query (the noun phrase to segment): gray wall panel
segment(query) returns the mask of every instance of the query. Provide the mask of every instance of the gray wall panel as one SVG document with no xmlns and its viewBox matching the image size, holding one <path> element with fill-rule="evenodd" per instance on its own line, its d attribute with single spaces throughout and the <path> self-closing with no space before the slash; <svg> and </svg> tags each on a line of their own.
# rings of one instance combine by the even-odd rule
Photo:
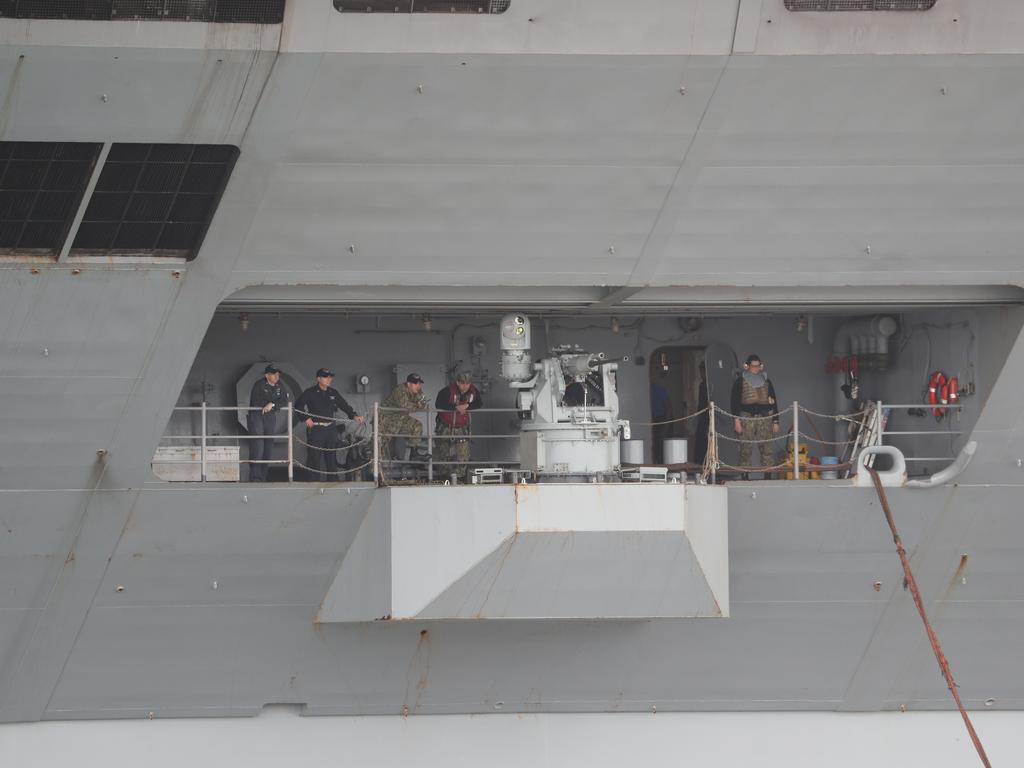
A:
<svg viewBox="0 0 1024 768">
<path fill-rule="evenodd" d="M 11 275 L 1 283 L 5 301 L 8 297 L 16 306 L 27 299 L 32 304 L 24 309 L 12 331 L 4 336 L 3 375 L 9 376 L 63 377 L 68 376 L 108 377 L 135 377 L 144 362 L 163 319 L 163 307 L 176 296 L 182 282 L 166 270 L 141 270 L 126 272 L 110 270 L 84 270 L 78 275 L 67 269 L 43 269 L 39 275 L 30 276 L 29 281 L 38 281 L 37 287 Z M 23 298 L 14 299 L 22 290 L 28 295 Z"/>
<path fill-rule="evenodd" d="M 470 162 L 501 165 L 536 162 L 556 164 L 633 165 L 674 164 L 697 126 L 726 58 L 645 56 L 628 57 L 355 55 L 325 54 L 304 103 L 288 160 L 302 162 L 409 163 Z M 683 83 L 688 87 L 684 98 L 677 91 Z M 286 63 L 296 54 L 284 54 Z"/>
<path fill-rule="evenodd" d="M 12 90 L 4 110 L 2 126 L 6 140 L 53 141 L 199 141 L 240 143 L 276 53 L 272 51 L 165 50 L 155 57 L 151 49 L 111 48 L 4 46 L 0 50 L 0 74 Z"/>
<path fill-rule="evenodd" d="M 722 621 L 594 622 L 423 622 L 314 627 L 313 616 L 370 494 L 251 488 L 245 504 L 236 489 L 144 491 L 125 527 L 90 612 L 48 709 L 50 717 L 96 716 L 100 701 L 106 715 L 182 714 L 249 713 L 270 700 L 309 703 L 315 712 L 397 712 L 403 704 L 425 712 L 487 710 L 499 699 L 507 709 L 543 710 L 679 708 L 836 708 L 870 639 L 879 632 L 882 609 L 902 614 L 891 640 L 905 655 L 872 692 L 881 705 L 890 685 L 912 686 L 906 700 L 930 707 L 931 689 L 915 689 L 935 676 L 928 663 L 905 665 L 928 655 L 915 646 L 921 630 L 901 581 L 887 529 L 870 493 L 809 484 L 798 489 L 755 482 L 732 490 L 733 617 Z M 1020 605 L 1018 565 L 1013 557 L 990 558 L 970 543 L 976 538 L 1016 540 L 1015 489 L 960 488 L 942 523 L 935 515 L 937 492 L 891 491 L 893 507 L 950 656 L 973 686 L 992 687 L 974 621 L 953 621 L 955 604 L 984 610 L 987 648 L 1005 658 Z M 953 604 L 948 590 L 962 549 L 971 553 L 967 585 L 955 585 Z M 925 522 L 931 561 L 917 562 Z M 965 517 L 958 509 L 1001 510 Z M 425 666 L 430 666 L 427 684 L 417 687 Z"/>
<path fill-rule="evenodd" d="M 126 553 L 114 557 L 94 603 L 95 607 L 131 606 L 218 606 L 243 604 L 256 606 L 280 604 L 318 606 L 337 565 L 337 555 L 333 553 L 319 554 L 306 553 L 268 554 L 250 553 L 233 555 L 219 554 L 198 555 L 185 553 L 165 554 Z"/>
<path fill-rule="evenodd" d="M 138 385 L 141 371 L 152 354 L 168 308 L 182 285 L 167 269 L 127 271 L 85 269 L 77 276 L 70 269 L 43 269 L 39 275 L 0 270 L 0 290 L 23 314 L 12 320 L 3 340 L 0 394 L 7 406 L 0 410 L 0 474 L 14 487 L 92 487 L 98 477 L 97 450 L 110 451 L 125 404 Z"/>
<path fill-rule="evenodd" d="M 268 693 L 275 702 L 302 702 L 293 689 L 291 664 L 279 662 L 299 658 L 309 652 L 315 606 L 288 604 L 273 606 L 153 606 L 97 608 L 91 611 L 72 656 L 47 707 L 48 718 L 96 716 L 93 703 L 99 690 L 107 704 L 102 715 L 144 717 L 152 710 L 164 716 L 253 715 L 261 708 Z"/>
<path fill-rule="evenodd" d="M 988 281 L 1015 281 L 1020 214 L 1011 168 L 1024 153 L 1018 130 L 1021 101 L 1005 98 L 1019 88 L 1021 63 L 1014 57 L 978 56 L 966 67 L 953 57 L 732 58 L 726 65 L 713 57 L 681 64 L 663 56 L 589 60 L 585 69 L 557 57 L 474 60 L 412 55 L 385 57 L 327 54 L 317 71 L 288 158 L 303 164 L 283 175 L 280 190 L 268 196 L 239 267 L 238 285 L 263 281 L 369 283 L 416 282 L 520 283 L 522 278 L 503 268 L 509 262 L 553 285 L 568 278 L 600 285 L 633 274 L 631 283 L 742 284 L 752 278 L 780 284 L 904 283 L 941 270 L 943 282 L 969 282 L 989 271 Z M 557 191 L 581 166 L 622 172 L 610 185 L 628 192 L 631 177 L 648 165 L 680 169 L 673 187 L 650 184 L 633 205 L 607 210 L 603 224 L 580 218 L 579 210 L 601 211 L 609 185 L 555 197 L 537 210 L 483 209 L 492 192 L 500 200 L 517 189 L 495 175 L 509 162 L 530 164 L 535 184 Z M 317 211 L 351 197 L 348 166 L 356 179 L 375 178 L 367 194 L 375 204 L 354 220 Z M 631 228 L 644 222 L 642 203 L 661 191 L 667 207 L 646 212 L 648 231 L 659 235 L 646 243 L 633 237 Z M 420 180 L 414 201 L 399 183 L 388 196 L 386 182 L 399 167 Z M 489 241 L 473 235 L 483 225 L 508 234 Z M 472 275 L 460 275 L 459 265 L 471 258 L 477 266 Z M 319 181 L 317 194 L 299 192 L 305 180 Z M 267 273 L 286 259 L 291 277 Z M 299 64 L 293 56 L 283 57 L 281 72 Z M 603 266 L 609 244 L 616 247 L 614 262 Z M 444 226 L 446 237 L 433 240 L 433 227 Z M 306 193 L 317 201 L 294 208 Z M 596 72 L 600 88 L 584 87 Z M 419 267 L 430 256 L 435 271 Z M 425 175 L 437 163 L 445 171 Z M 458 204 L 472 194 L 476 204 Z"/>
<path fill-rule="evenodd" d="M 164 489 L 148 488 L 142 492 L 144 503 L 136 511 L 119 544 L 118 555 L 198 555 L 203 557 L 265 554 L 306 555 L 341 554 L 347 547 L 373 495 L 373 489 L 363 485 L 344 485 L 324 490 L 312 485 L 244 488 L 190 485 L 164 485 Z"/>
<path fill-rule="evenodd" d="M 11 703 L 6 700 L 10 685 L 28 659 L 27 651 L 41 641 L 36 631 L 45 610 L 54 596 L 54 585 L 68 558 L 88 495 L 82 492 L 23 492 L 5 491 L 0 494 L 0 717 Z"/>
<path fill-rule="evenodd" d="M 90 495 L 82 499 L 79 516 L 66 533 L 64 559 L 55 558 L 54 566 L 48 575 L 46 602 L 34 626 L 30 628 L 30 638 L 15 660 L 0 703 L 0 718 L 6 721 L 28 721 L 40 719 L 88 612 L 121 532 L 129 518 L 138 494 L 123 492 L 109 492 Z"/>
<path fill-rule="evenodd" d="M 1019 596 L 1015 599 L 954 600 L 934 605 L 930 611 L 935 629 L 942 641 L 943 650 L 952 665 L 961 694 L 968 706 L 979 707 L 989 698 L 1002 708 L 1020 709 L 1024 704 L 1021 688 L 1024 684 L 1024 674 L 1019 665 L 1004 663 L 1016 653 L 1020 643 L 1019 627 L 1024 618 L 1024 603 Z M 913 700 L 920 709 L 946 709 L 949 705 L 949 693 L 922 629 L 917 636 L 907 639 L 913 642 L 914 651 L 904 675 L 894 681 L 885 702 L 890 706 Z"/>
<path fill-rule="evenodd" d="M 109 578 L 99 596 L 109 607 L 93 609 L 52 702 L 50 717 L 86 716 L 96 695 L 113 707 L 107 714 L 135 714 L 156 707 L 166 714 L 248 712 L 265 700 L 308 703 L 317 712 L 396 712 L 404 705 L 422 713 L 488 708 L 498 699 L 509 709 L 545 710 L 667 707 L 687 709 L 714 708 L 836 708 L 892 594 L 906 619 L 894 640 L 903 648 L 922 632 L 899 578 L 886 525 L 867 491 L 843 491 L 850 504 L 834 512 L 835 489 L 808 486 L 788 504 L 786 487 L 754 483 L 732 492 L 736 514 L 733 525 L 734 616 L 719 621 L 592 622 L 424 622 L 313 626 L 317 579 L 305 567 L 252 571 L 251 566 L 269 555 L 246 562 L 240 552 L 219 563 L 225 585 L 244 578 L 263 599 L 237 586 L 218 604 L 200 571 L 213 557 L 177 553 L 202 550 L 217 533 L 201 523 L 204 491 L 145 492 L 142 498 L 192 498 L 175 542 L 169 541 L 171 514 L 133 515 L 111 569 L 126 574 L 123 600 L 134 601 L 136 583 L 146 599 L 120 607 Z M 933 565 L 924 564 L 918 574 L 933 611 L 946 626 L 942 606 L 931 601 L 945 592 L 966 530 L 985 528 L 987 515 L 965 518 L 949 506 L 946 519 L 935 516 L 935 495 L 899 489 L 890 496 L 911 553 L 918 551 L 920 523 L 927 520 Z M 980 651 L 969 642 L 970 626 L 951 623 L 943 632 L 971 676 Z M 336 521 L 319 514 L 290 528 L 313 546 Z M 261 539 L 271 548 L 279 539 L 265 513 L 255 515 L 256 529 L 237 528 L 254 548 Z M 267 509 L 305 491 L 253 490 L 249 508 Z M 178 559 L 180 603 L 158 591 L 174 559 Z M 161 554 L 133 558 L 128 554 L 149 538 Z M 893 672 L 909 682 L 932 676 L 901 665 Z M 1014 608 L 996 607 L 997 625 L 1013 621 Z M 765 505 L 740 501 L 753 488 Z M 959 489 L 967 508 L 978 490 Z M 743 578 L 759 572 L 766 574 L 763 585 Z M 97 671 L 115 667 L 125 674 L 100 676 Z M 814 525 L 822 534 L 793 537 Z M 874 578 L 884 581 L 881 594 L 872 588 Z M 260 591 L 262 578 L 279 582 Z M 289 603 L 268 604 L 275 593 Z M 354 531 L 353 510 L 343 513 Z M 888 684 L 874 694 L 884 700 Z M 771 573 L 781 574 L 772 590 Z"/>
</svg>

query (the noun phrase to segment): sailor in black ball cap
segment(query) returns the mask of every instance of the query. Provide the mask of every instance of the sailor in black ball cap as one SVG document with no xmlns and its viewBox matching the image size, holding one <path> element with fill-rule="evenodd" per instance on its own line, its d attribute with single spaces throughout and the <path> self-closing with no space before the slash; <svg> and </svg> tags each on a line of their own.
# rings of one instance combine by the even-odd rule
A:
<svg viewBox="0 0 1024 768">
<path fill-rule="evenodd" d="M 257 380 L 252 387 L 250 398 L 250 410 L 247 416 L 248 427 L 250 435 L 271 436 L 283 432 L 283 427 L 278 429 L 279 414 L 288 406 L 289 394 L 280 382 L 280 370 L 272 363 L 268 363 L 265 368 L 263 377 Z M 274 440 L 270 437 L 250 439 L 250 461 L 249 478 L 250 482 L 262 482 L 267 480 L 268 465 L 260 462 L 271 460 Z"/>
<path fill-rule="evenodd" d="M 336 411 L 343 411 L 349 418 L 361 424 L 364 420 L 331 385 L 334 375 L 333 371 L 321 367 L 316 374 L 316 384 L 304 391 L 295 404 L 296 419 L 305 422 L 307 429 L 307 464 L 312 473 L 312 480 L 326 481 L 337 479 L 337 469 L 336 452 L 339 445 L 339 435 L 334 416 Z"/>
</svg>

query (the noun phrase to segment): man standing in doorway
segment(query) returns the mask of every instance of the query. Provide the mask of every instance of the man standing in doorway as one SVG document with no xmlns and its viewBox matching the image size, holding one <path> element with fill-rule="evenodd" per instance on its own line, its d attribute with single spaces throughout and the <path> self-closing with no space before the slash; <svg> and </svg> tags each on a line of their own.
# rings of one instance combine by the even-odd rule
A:
<svg viewBox="0 0 1024 768">
<path fill-rule="evenodd" d="M 321 367 L 316 374 L 316 384 L 305 390 L 295 404 L 296 418 L 303 421 L 307 428 L 307 463 L 314 481 L 338 480 L 336 454 L 339 444 L 338 424 L 334 419 L 335 412 L 341 410 L 350 419 L 361 424 L 365 419 L 357 414 L 337 390 L 330 386 L 334 377 L 333 371 Z"/>
<path fill-rule="evenodd" d="M 741 441 L 739 449 L 739 464 L 744 467 L 750 466 L 752 449 L 755 443 L 759 447 L 760 466 L 771 466 L 775 465 L 773 437 L 779 433 L 779 419 L 776 394 L 772 383 L 765 374 L 763 363 L 757 354 L 751 354 L 747 359 L 742 371 L 735 381 L 731 393 L 731 412 L 736 415 L 733 428 Z"/>
<path fill-rule="evenodd" d="M 266 482 L 269 465 L 260 462 L 272 460 L 274 438 L 271 437 L 284 430 L 277 428 L 279 418 L 278 413 L 287 408 L 289 396 L 280 382 L 280 370 L 270 362 L 265 368 L 263 377 L 257 380 L 252 387 L 250 398 L 250 410 L 247 415 L 248 429 L 251 436 L 272 436 L 264 438 L 256 437 L 250 441 L 250 460 L 249 477 L 250 482 Z"/>
</svg>

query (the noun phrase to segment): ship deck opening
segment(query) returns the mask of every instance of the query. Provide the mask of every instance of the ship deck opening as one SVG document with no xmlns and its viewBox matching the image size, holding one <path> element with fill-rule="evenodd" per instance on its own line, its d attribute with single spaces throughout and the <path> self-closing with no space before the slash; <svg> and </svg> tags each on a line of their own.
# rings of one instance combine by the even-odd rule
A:
<svg viewBox="0 0 1024 768">
<path fill-rule="evenodd" d="M 854 437 L 841 434 L 848 425 L 835 417 L 863 412 L 864 403 L 882 403 L 878 418 L 885 444 L 897 446 L 907 458 L 909 476 L 928 476 L 950 464 L 964 445 L 1024 321 L 1024 310 L 1016 294 L 944 296 L 898 304 L 896 289 L 878 289 L 876 302 L 834 300 L 827 289 L 819 301 L 801 303 L 766 290 L 761 302 L 723 299 L 709 289 L 706 302 L 672 302 L 654 298 L 639 306 L 539 296 L 525 302 L 484 289 L 468 289 L 427 300 L 433 289 L 390 296 L 382 289 L 345 292 L 343 299 L 315 298 L 301 288 L 239 292 L 218 309 L 187 375 L 153 465 L 162 480 L 198 480 L 195 436 L 207 434 L 208 480 L 247 482 L 251 469 L 246 413 L 251 388 L 271 362 L 282 370 L 281 379 L 293 402 L 314 380 L 319 367 L 337 372 L 333 385 L 359 415 L 368 416 L 411 371 L 420 374 L 428 403 L 459 372 L 469 372 L 487 407 L 472 418 L 471 461 L 513 469 L 520 457 L 515 392 L 500 375 L 498 323 L 506 312 L 522 312 L 532 320 L 534 361 L 555 347 L 570 345 L 620 359 L 616 379 L 621 418 L 630 421 L 632 439 L 642 441 L 642 455 L 622 456 L 643 465 L 680 462 L 679 449 L 691 472 L 706 459 L 709 402 L 719 408 L 714 426 L 720 481 L 794 477 L 784 466 L 769 475 L 741 470 L 743 435 L 735 432 L 730 391 L 749 354 L 759 355 L 776 392 L 780 429 L 768 438 L 777 464 L 793 460 L 794 403 L 797 403 L 800 466 L 841 461 Z M 362 451 L 340 451 L 337 481 L 370 481 L 371 440 L 362 440 Z M 288 480 L 284 437 L 275 441 L 267 480 Z M 302 424 L 296 420 L 294 481 L 309 480 Z M 936 372 L 946 381 L 945 405 L 930 400 Z M 751 464 L 765 463 L 756 445 Z M 672 457 L 665 457 L 666 441 L 674 441 Z M 444 481 L 448 474 L 434 473 L 432 482 Z"/>
</svg>

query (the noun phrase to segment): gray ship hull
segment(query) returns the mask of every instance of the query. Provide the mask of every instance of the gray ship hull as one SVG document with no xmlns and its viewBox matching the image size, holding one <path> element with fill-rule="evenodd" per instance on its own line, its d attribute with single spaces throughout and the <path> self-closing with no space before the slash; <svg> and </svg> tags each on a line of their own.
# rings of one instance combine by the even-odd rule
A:
<svg viewBox="0 0 1024 768">
<path fill-rule="evenodd" d="M 908 443 L 937 470 L 971 439 L 979 451 L 957 483 L 932 489 L 892 488 L 889 495 L 923 593 L 969 709 L 998 711 L 978 720 L 1003 746 L 1024 702 L 1018 638 L 1024 623 L 1023 521 L 1018 513 L 1024 438 L 1018 385 L 1024 373 L 1021 239 L 1024 234 L 1024 56 L 1019 43 L 1024 16 L 1013 2 L 968 2 L 919 14 L 789 14 L 780 2 L 643 2 L 634 9 L 515 0 L 506 15 L 453 20 L 339 15 L 328 4 L 291 4 L 283 26 L 0 21 L 0 77 L 8 83 L 0 121 L 3 140 L 235 144 L 241 153 L 196 260 L 3 256 L 0 272 L 0 722 L 254 716 L 278 703 L 308 715 L 392 716 L 312 725 L 272 713 L 272 725 L 327 755 L 338 745 L 332 727 L 364 746 L 395 739 L 382 761 L 412 758 L 414 744 L 524 742 L 518 756 L 548 764 L 574 761 L 584 733 L 607 730 L 617 744 L 649 740 L 652 755 L 673 755 L 669 733 L 757 729 L 783 755 L 781 732 L 823 728 L 807 749 L 838 765 L 885 754 L 879 733 L 909 709 L 937 764 L 953 764 L 951 701 L 926 643 L 874 492 L 838 481 L 754 481 L 727 484 L 730 616 L 716 619 L 316 622 L 319 610 L 362 523 L 389 490 L 361 483 L 241 485 L 159 482 L 152 456 L 182 407 L 206 398 L 232 406 L 238 373 L 263 359 L 289 360 L 309 373 L 325 363 L 388 382 L 393 365 L 427 359 L 450 364 L 474 334 L 490 342 L 496 315 L 519 309 L 550 320 L 544 343 L 583 342 L 650 360 L 665 345 L 723 348 L 718 377 L 757 344 L 785 398 L 833 413 L 833 380 L 818 373 L 844 320 L 885 311 L 920 332 L 906 344 L 884 399 L 919 398 L 924 365 L 969 366 L 977 389 L 939 444 Z M 83 733 L 68 723 L 0 727 L 17 758 L 58 734 L 73 746 Z M 630 366 L 619 377 L 625 416 L 649 422 L 647 369 Z M 205 723 L 160 724 L 162 738 L 206 739 Z M 801 314 L 815 315 L 819 341 L 788 335 Z M 101 723 L 113 739 L 137 739 L 144 723 Z M 626 754 L 586 737 L 594 763 Z M 697 752 L 712 756 L 717 738 L 694 736 Z M 701 317 L 703 329 L 683 332 L 678 317 Z M 240 312 L 253 317 L 248 337 L 238 331 Z M 426 312 L 438 315 L 438 331 L 421 324 Z M 248 741 L 246 725 L 224 732 Z M 730 760 L 751 755 L 733 743 Z M 863 753 L 843 748 L 869 738 Z"/>
</svg>

